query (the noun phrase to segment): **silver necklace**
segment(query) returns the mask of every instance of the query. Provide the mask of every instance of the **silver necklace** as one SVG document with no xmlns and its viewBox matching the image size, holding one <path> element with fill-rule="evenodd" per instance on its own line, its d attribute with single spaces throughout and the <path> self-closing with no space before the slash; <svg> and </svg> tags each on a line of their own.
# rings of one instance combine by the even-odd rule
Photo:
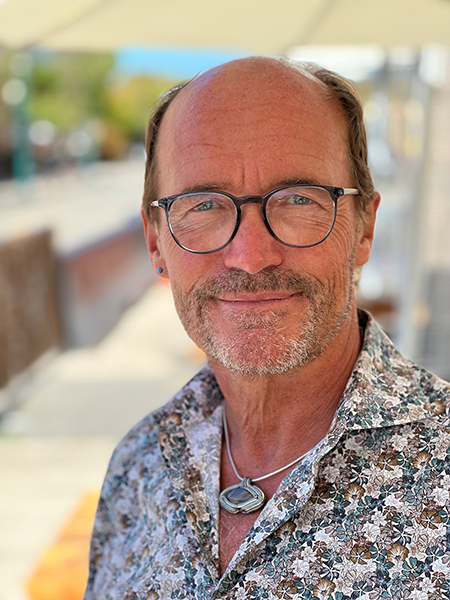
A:
<svg viewBox="0 0 450 600">
<path fill-rule="evenodd" d="M 265 502 L 265 496 L 263 491 L 252 483 L 266 479 L 283 471 L 299 462 L 307 453 L 303 454 L 288 464 L 266 475 L 253 479 L 246 477 L 241 477 L 236 468 L 231 452 L 225 410 L 224 406 L 223 413 L 223 424 L 226 446 L 229 459 L 234 472 L 240 483 L 229 487 L 222 491 L 219 496 L 219 502 L 224 509 L 231 513 L 242 513 L 246 514 L 257 510 L 263 506 Z"/>
</svg>

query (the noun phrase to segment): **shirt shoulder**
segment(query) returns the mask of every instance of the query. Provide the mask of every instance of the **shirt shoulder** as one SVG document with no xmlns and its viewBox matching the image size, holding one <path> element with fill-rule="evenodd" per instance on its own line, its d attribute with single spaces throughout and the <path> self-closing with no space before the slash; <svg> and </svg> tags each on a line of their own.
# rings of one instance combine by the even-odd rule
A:
<svg viewBox="0 0 450 600">
<path fill-rule="evenodd" d="M 360 429 L 392 426 L 433 418 L 443 422 L 450 415 L 450 384 L 421 367 L 402 355 L 369 314 L 360 311 L 360 325 L 364 332 L 363 345 L 344 393 L 339 411 L 339 417 L 345 417 L 348 426 L 352 429 Z"/>
<path fill-rule="evenodd" d="M 136 468 L 143 469 L 156 468 L 162 459 L 159 441 L 159 437 L 161 433 L 173 431 L 180 427 L 186 429 L 194 424 L 204 422 L 222 401 L 223 397 L 213 374 L 211 367 L 207 364 L 166 404 L 143 418 L 131 429 L 117 445 L 112 455 L 104 485 L 111 485 L 115 488 L 119 487 L 123 481 L 125 474 L 129 474 L 131 469 Z"/>
</svg>

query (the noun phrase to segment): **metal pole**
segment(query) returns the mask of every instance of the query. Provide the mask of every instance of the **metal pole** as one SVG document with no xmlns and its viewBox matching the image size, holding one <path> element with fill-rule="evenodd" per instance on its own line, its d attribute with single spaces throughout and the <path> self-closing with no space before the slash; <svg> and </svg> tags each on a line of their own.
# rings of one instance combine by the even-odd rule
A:
<svg viewBox="0 0 450 600">
<path fill-rule="evenodd" d="M 411 200 L 410 209 L 407 213 L 406 242 L 406 262 L 404 283 L 401 296 L 398 334 L 397 341 L 400 350 L 408 357 L 414 360 L 419 360 L 419 342 L 424 304 L 423 281 L 426 208 L 424 184 L 428 141 L 428 122 L 430 103 L 430 85 L 421 78 L 419 71 L 420 59 L 420 54 L 416 63 L 411 87 L 408 134 L 408 138 L 412 148 L 417 148 L 411 166 Z"/>
</svg>

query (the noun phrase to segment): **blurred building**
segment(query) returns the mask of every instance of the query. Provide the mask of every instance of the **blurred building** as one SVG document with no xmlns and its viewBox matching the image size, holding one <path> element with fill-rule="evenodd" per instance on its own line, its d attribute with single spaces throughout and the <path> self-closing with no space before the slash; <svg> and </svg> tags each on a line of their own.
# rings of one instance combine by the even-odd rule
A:
<svg viewBox="0 0 450 600">
<path fill-rule="evenodd" d="M 446 67 L 442 85 L 431 90 L 427 145 L 423 191 L 424 218 L 423 255 L 424 267 L 420 285 L 422 292 L 417 309 L 416 319 L 419 330 L 417 353 L 417 358 L 420 363 L 445 378 L 450 380 L 450 60 Z"/>
</svg>

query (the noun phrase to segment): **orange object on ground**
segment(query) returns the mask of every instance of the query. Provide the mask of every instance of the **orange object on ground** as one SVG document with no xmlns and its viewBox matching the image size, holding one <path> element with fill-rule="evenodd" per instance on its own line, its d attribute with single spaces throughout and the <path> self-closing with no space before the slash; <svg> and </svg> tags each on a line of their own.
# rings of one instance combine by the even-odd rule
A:
<svg viewBox="0 0 450 600">
<path fill-rule="evenodd" d="M 207 360 L 205 353 L 200 349 L 192 342 L 188 347 L 187 351 L 185 353 L 185 357 L 187 361 L 191 364 L 196 365 L 203 365 Z"/>
<path fill-rule="evenodd" d="M 28 582 L 27 590 L 32 600 L 82 600 L 88 577 L 88 563 L 90 539 L 99 496 L 99 492 L 89 492 L 84 495 L 74 513 L 70 518 L 55 542 L 43 555 L 35 571 Z"/>
</svg>

